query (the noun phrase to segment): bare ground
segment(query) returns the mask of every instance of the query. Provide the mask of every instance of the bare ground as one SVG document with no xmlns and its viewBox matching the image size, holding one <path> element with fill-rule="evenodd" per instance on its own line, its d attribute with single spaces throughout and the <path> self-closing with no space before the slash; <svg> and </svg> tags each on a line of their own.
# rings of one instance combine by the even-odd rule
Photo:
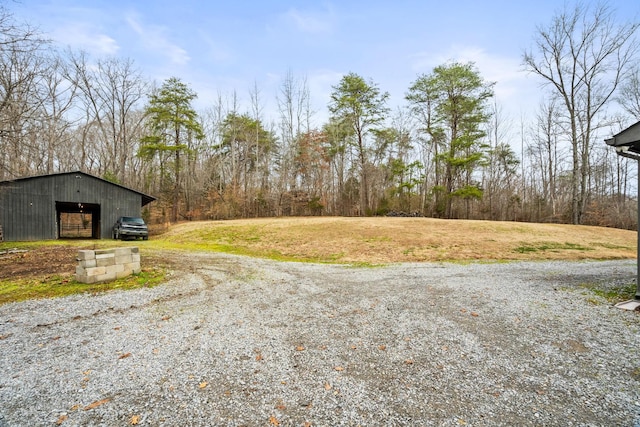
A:
<svg viewBox="0 0 640 427">
<path fill-rule="evenodd" d="M 41 246 L 43 247 L 32 248 L 25 252 L 4 253 L 0 252 L 0 280 L 14 278 L 22 278 L 74 272 L 77 263 L 75 259 L 77 252 L 79 248 L 66 246 Z"/>
</svg>

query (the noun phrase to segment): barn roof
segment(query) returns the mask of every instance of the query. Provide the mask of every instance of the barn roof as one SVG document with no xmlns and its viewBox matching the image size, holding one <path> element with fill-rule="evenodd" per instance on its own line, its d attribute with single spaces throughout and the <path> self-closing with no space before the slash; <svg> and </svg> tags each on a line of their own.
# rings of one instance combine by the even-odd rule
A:
<svg viewBox="0 0 640 427">
<path fill-rule="evenodd" d="M 633 153 L 640 154 L 640 122 L 637 122 L 626 129 L 613 136 L 614 137 L 604 140 L 607 144 L 616 148 L 619 153 L 630 151 Z"/>
<path fill-rule="evenodd" d="M 152 196 L 143 193 L 124 186 L 84 172 L 80 171 L 73 171 L 69 172 L 61 172 L 57 173 L 40 175 L 24 177 L 5 181 L 0 181 L 0 184 L 11 182 L 15 182 L 28 180 L 40 178 L 44 178 L 53 176 L 70 175 L 81 175 L 97 179 L 117 187 L 139 194 L 142 198 L 142 202 L 141 206 L 144 206 L 156 200 L 156 198 Z"/>
</svg>

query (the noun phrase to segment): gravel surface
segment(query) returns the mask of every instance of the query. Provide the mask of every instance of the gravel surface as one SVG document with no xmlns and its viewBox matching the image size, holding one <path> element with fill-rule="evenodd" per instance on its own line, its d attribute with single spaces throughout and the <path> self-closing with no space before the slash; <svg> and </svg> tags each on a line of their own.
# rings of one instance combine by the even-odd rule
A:
<svg viewBox="0 0 640 427">
<path fill-rule="evenodd" d="M 615 286 L 635 281 L 635 261 L 587 262 L 522 262 L 503 264 L 403 264 L 371 268 L 277 262 L 216 254 L 184 255 L 183 269 L 165 285 L 149 289 L 0 305 L 0 426 L 114 426 L 137 425 L 168 426 L 408 426 L 640 426 L 640 314 L 616 309 L 589 290 L 588 285 Z"/>
</svg>

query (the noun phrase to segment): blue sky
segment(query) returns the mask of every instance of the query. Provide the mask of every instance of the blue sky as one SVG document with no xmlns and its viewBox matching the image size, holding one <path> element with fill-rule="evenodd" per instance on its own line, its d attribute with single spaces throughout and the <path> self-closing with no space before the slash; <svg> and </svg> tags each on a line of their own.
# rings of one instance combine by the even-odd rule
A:
<svg viewBox="0 0 640 427">
<path fill-rule="evenodd" d="M 389 1 L 303 1 L 281 0 L 248 1 L 144 0 L 134 1 L 112 0 L 24 0 L 18 3 L 2 1 L 20 19 L 32 23 L 59 45 L 87 51 L 94 57 L 114 56 L 131 58 L 146 77 L 161 82 L 171 76 L 179 77 L 198 93 L 197 109 L 208 107 L 219 93 L 227 95 L 236 90 L 244 109 L 249 110 L 249 91 L 256 84 L 259 89 L 267 120 L 274 119 L 275 97 L 284 76 L 290 70 L 296 78 L 307 78 L 319 122 L 324 118 L 331 88 L 345 73 L 354 72 L 376 83 L 381 90 L 390 92 L 390 106 L 402 105 L 405 92 L 419 74 L 428 73 L 436 66 L 451 60 L 463 62 L 474 61 L 484 79 L 496 82 L 495 90 L 498 103 L 516 121 L 533 112 L 540 99 L 539 81 L 522 71 L 521 61 L 523 50 L 532 47 L 536 25 L 547 25 L 564 3 L 560 0 L 523 1 L 519 0 Z M 610 2 L 621 21 L 640 19 L 640 2 L 636 0 L 618 0 Z"/>
</svg>

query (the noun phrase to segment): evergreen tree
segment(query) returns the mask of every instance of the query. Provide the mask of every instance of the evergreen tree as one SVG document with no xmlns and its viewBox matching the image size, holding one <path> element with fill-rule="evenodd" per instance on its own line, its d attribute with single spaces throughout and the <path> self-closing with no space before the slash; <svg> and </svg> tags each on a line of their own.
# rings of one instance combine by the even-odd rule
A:
<svg viewBox="0 0 640 427">
<path fill-rule="evenodd" d="M 144 158 L 151 159 L 157 156 L 160 158 L 162 186 L 169 191 L 172 204 L 170 221 L 176 222 L 178 216 L 181 188 L 182 155 L 189 154 L 188 141 L 195 139 L 199 140 L 204 138 L 203 132 L 197 118 L 197 114 L 190 104 L 198 96 L 188 86 L 177 78 L 173 77 L 166 80 L 159 90 L 151 95 L 146 111 L 148 118 L 148 125 L 149 133 L 142 138 L 139 155 Z M 165 171 L 165 162 L 168 163 L 169 168 Z"/>
<path fill-rule="evenodd" d="M 343 77 L 338 85 L 333 87 L 329 109 L 335 121 L 346 123 L 353 129 L 360 171 L 360 214 L 364 215 L 370 208 L 370 203 L 367 172 L 368 150 L 365 139 L 367 133 L 383 122 L 388 111 L 386 104 L 389 94 L 385 92 L 381 93 L 377 86 L 372 82 L 367 82 L 360 76 L 354 73 L 349 73 Z"/>
<path fill-rule="evenodd" d="M 469 199 L 482 197 L 482 190 L 472 181 L 472 174 L 483 158 L 483 147 L 481 142 L 485 135 L 482 127 L 489 118 L 486 107 L 486 100 L 493 96 L 492 85 L 482 80 L 473 63 L 462 64 L 452 63 L 435 67 L 431 75 L 421 75 L 412 85 L 406 97 L 413 105 L 414 112 L 418 113 L 425 132 L 434 146 L 437 178 L 433 191 L 436 195 L 436 214 L 452 218 L 452 203 L 455 198 Z"/>
</svg>

